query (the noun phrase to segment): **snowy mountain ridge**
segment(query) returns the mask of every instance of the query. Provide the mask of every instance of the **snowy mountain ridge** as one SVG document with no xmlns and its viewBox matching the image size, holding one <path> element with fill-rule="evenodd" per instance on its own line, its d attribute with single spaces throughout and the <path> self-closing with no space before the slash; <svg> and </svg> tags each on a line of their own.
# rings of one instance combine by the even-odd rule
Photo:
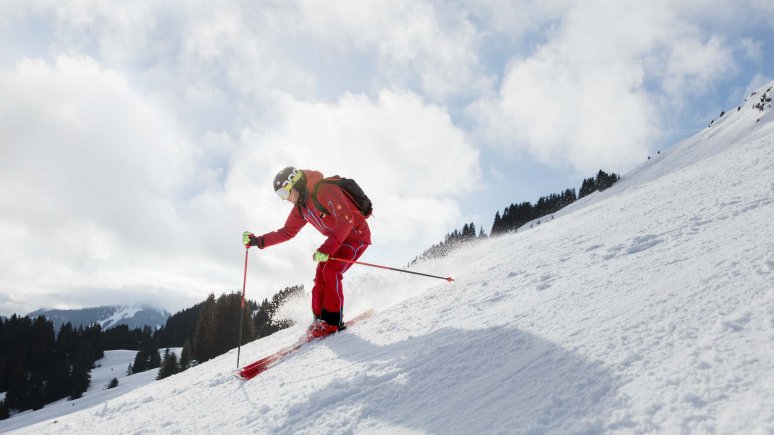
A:
<svg viewBox="0 0 774 435">
<path fill-rule="evenodd" d="M 385 272 L 361 275 L 346 282 L 348 318 L 371 306 L 380 312 L 352 329 L 308 346 L 251 381 L 243 382 L 230 375 L 237 363 L 235 351 L 96 407 L 21 429 L 20 433 L 373 433 L 770 433 L 774 431 L 774 204 L 774 124 L 770 107 L 762 111 L 745 106 L 634 170 L 609 189 L 579 200 L 556 214 L 556 219 L 523 231 L 465 245 L 445 258 L 416 265 L 417 270 L 456 278 L 454 284 Z M 241 347 L 242 364 L 292 343 L 304 330 L 301 324 Z"/>
<path fill-rule="evenodd" d="M 27 315 L 32 318 L 42 315 L 54 323 L 55 330 L 59 330 L 61 325 L 68 322 L 77 327 L 99 323 L 103 330 L 120 325 L 126 325 L 131 329 L 147 327 L 157 328 L 164 325 L 171 314 L 162 308 L 145 305 L 115 305 L 76 309 L 50 309 L 42 308 Z"/>
</svg>

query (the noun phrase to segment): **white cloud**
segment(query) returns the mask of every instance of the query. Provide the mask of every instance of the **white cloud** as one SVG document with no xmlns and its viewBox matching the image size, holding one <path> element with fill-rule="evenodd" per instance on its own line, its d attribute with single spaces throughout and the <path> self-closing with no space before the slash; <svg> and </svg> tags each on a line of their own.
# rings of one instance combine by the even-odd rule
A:
<svg viewBox="0 0 774 435">
<path fill-rule="evenodd" d="M 720 76 L 727 76 L 734 68 L 731 51 L 720 37 L 711 37 L 707 42 L 695 39 L 687 39 L 675 41 L 670 50 L 663 85 L 670 96 L 678 96 L 690 93 L 699 93 L 705 91 L 707 86 Z"/>
<path fill-rule="evenodd" d="M 745 56 L 749 59 L 755 62 L 760 62 L 763 57 L 763 41 L 758 40 L 753 38 L 742 38 L 739 44 Z"/>
<path fill-rule="evenodd" d="M 602 168 L 623 172 L 642 160 L 659 136 L 659 127 L 664 121 L 659 112 L 665 102 L 661 97 L 668 96 L 668 105 L 679 105 L 686 96 L 702 91 L 718 77 L 725 77 L 733 72 L 730 50 L 720 37 L 703 38 L 702 33 L 665 3 L 630 3 L 597 1 L 569 7 L 554 36 L 528 57 L 515 59 L 508 65 L 497 96 L 484 98 L 470 107 L 467 112 L 478 121 L 480 133 L 505 149 L 524 149 L 547 164 L 569 167 L 578 172 L 587 174 Z"/>
<path fill-rule="evenodd" d="M 499 182 L 503 181 L 505 178 L 504 174 L 495 167 L 494 166 L 490 166 L 489 171 L 490 174 L 493 179 Z"/>
<path fill-rule="evenodd" d="M 567 2 L 560 0 L 464 0 L 460 2 L 466 13 L 471 16 L 473 21 L 480 21 L 482 30 L 489 37 L 494 37 L 498 34 L 508 35 L 512 42 L 517 42 L 521 39 L 537 33 L 543 33 L 546 29 L 546 25 L 561 18 L 566 10 Z M 447 1 L 438 5 L 448 5 Z"/>
<path fill-rule="evenodd" d="M 149 86 L 167 87 L 185 84 L 192 89 L 205 89 L 217 82 L 240 98 L 247 96 L 262 97 L 275 90 L 306 98 L 325 93 L 332 74 L 352 75 L 338 65 L 351 67 L 352 56 L 361 56 L 368 71 L 376 72 L 358 91 L 377 91 L 382 88 L 412 89 L 440 101 L 455 96 L 470 96 L 491 86 L 493 77 L 484 73 L 478 54 L 482 35 L 470 21 L 464 9 L 447 5 L 408 1 L 353 2 L 342 0 L 323 2 L 223 2 L 216 7 L 205 1 L 174 4 L 144 1 L 119 6 L 111 2 L 81 0 L 73 2 L 38 2 L 29 7 L 38 16 L 53 17 L 57 31 L 56 48 L 85 47 L 108 65 L 129 69 L 142 69 Z"/>
<path fill-rule="evenodd" d="M 133 268 L 150 268 L 156 258 L 171 254 L 186 242 L 185 222 L 181 222 L 175 207 L 176 195 L 197 176 L 193 170 L 194 157 L 189 143 L 176 128 L 174 120 L 156 108 L 154 102 L 135 94 L 121 74 L 102 68 L 91 58 L 60 56 L 54 65 L 28 59 L 20 61 L 13 70 L 0 72 L 0 145 L 0 183 L 4 186 L 0 199 L 0 231 L 5 248 L 2 255 L 3 291 L 22 292 L 31 296 L 36 292 L 68 289 L 85 285 L 117 288 L 147 285 L 147 280 Z M 123 280 L 113 276 L 116 271 L 123 273 Z M 33 296 L 27 303 L 40 303 Z M 156 287 L 164 287 L 164 283 L 156 281 Z"/>
<path fill-rule="evenodd" d="M 470 21 L 465 10 L 445 4 L 408 1 L 387 1 L 355 2 L 339 0 L 326 2 L 304 1 L 299 2 L 300 18 L 307 26 L 311 38 L 320 41 L 342 53 L 365 52 L 374 52 L 378 76 L 374 77 L 375 85 L 382 87 L 410 87 L 440 101 L 455 96 L 470 96 L 489 88 L 493 79 L 485 73 L 478 56 L 482 35 Z"/>
<path fill-rule="evenodd" d="M 54 65 L 38 60 L 22 60 L 13 70 L 1 72 L 0 131 L 1 154 L 0 236 L 5 248 L 2 255 L 2 293 L 12 295 L 21 312 L 35 308 L 44 294 L 49 304 L 72 304 L 76 296 L 96 292 L 94 303 L 125 299 L 128 292 L 176 307 L 202 299 L 208 293 L 238 288 L 241 249 L 237 241 L 242 230 L 267 231 L 279 228 L 289 210 L 268 187 L 275 171 L 288 164 L 356 177 L 376 203 L 376 216 L 371 220 L 375 242 L 381 246 L 375 258 L 404 261 L 439 239 L 460 216 L 456 198 L 479 187 L 478 154 L 454 125 L 442 107 L 426 104 L 415 94 L 383 91 L 375 101 L 361 95 L 345 95 L 336 103 L 307 102 L 277 93 L 273 123 L 258 121 L 238 137 L 210 134 L 194 142 L 179 129 L 175 118 L 156 107 L 156 102 L 138 93 L 119 72 L 103 68 L 92 58 L 60 56 Z M 310 228 L 302 237 L 282 247 L 256 253 L 252 265 L 262 277 L 253 297 L 267 296 L 284 286 L 303 282 L 310 286 L 314 264 L 308 258 L 323 239 Z"/>
<path fill-rule="evenodd" d="M 23 59 L 12 72 L 3 72 L 2 141 L 5 157 L 1 163 L 4 181 L 23 190 L 30 189 L 14 207 L 38 208 L 46 217 L 47 227 L 65 225 L 67 216 L 49 214 L 47 210 L 61 208 L 100 224 L 120 224 L 127 239 L 134 239 L 147 230 L 144 215 L 135 215 L 140 207 L 154 209 L 154 220 L 172 218 L 173 210 L 167 210 L 164 206 L 148 207 L 154 198 L 166 198 L 187 182 L 192 168 L 184 137 L 175 129 L 175 121 L 157 110 L 152 102 L 134 94 L 123 77 L 117 72 L 103 69 L 92 59 L 60 56 L 54 66 L 35 60 Z"/>
<path fill-rule="evenodd" d="M 137 2 L 124 8 L 100 1 L 19 3 L 11 8 L 21 23 L 40 23 L 53 35 L 37 59 L 16 60 L 3 74 L 3 182 L 10 187 L 1 197 L 2 240 L 10 247 L 2 292 L 59 295 L 61 302 L 80 288 L 100 288 L 117 298 L 115 291 L 191 300 L 232 285 L 241 263 L 234 241 L 243 228 L 271 230 L 283 223 L 287 208 L 268 190 L 268 181 L 279 167 L 290 163 L 358 177 L 376 201 L 375 241 L 388 248 L 380 251 L 381 258 L 406 260 L 443 235 L 459 216 L 458 197 L 479 185 L 478 154 L 449 119 L 444 107 L 425 104 L 415 93 L 402 91 L 344 95 L 336 103 L 315 103 L 316 87 L 326 86 L 306 60 L 326 51 L 343 60 L 354 50 L 366 53 L 374 67 L 386 72 L 373 80 L 376 85 L 409 88 L 401 83 L 417 82 L 437 97 L 460 92 L 460 84 L 487 83 L 479 74 L 472 26 L 456 27 L 458 16 L 437 16 L 432 8 L 407 2 L 396 8 L 386 2 L 360 11 L 369 17 L 368 23 L 348 20 L 357 7 L 342 1 L 324 14 L 334 27 L 307 22 L 314 4 L 228 3 L 212 9 L 208 3 L 177 5 Z M 321 241 L 309 230 L 297 242 L 262 253 L 253 262 L 267 278 L 259 290 L 266 296 L 286 284 L 312 279 L 308 249 Z M 406 23 L 413 29 L 407 40 L 389 30 Z M 14 24 L 4 19 L 3 31 L 14 33 Z M 444 81 L 433 78 L 434 71 L 446 71 Z"/>
</svg>

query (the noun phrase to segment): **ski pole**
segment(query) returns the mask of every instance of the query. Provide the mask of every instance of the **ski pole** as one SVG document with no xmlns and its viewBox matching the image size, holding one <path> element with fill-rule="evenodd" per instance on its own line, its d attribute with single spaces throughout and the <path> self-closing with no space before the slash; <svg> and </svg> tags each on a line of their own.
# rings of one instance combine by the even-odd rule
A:
<svg viewBox="0 0 774 435">
<path fill-rule="evenodd" d="M 239 366 L 243 326 L 244 309 L 245 301 L 246 279 L 247 269 L 249 250 L 249 246 L 245 252 L 245 262 L 244 269 L 243 286 L 243 290 L 241 302 L 240 317 L 240 322 L 238 342 L 237 369 Z"/>
<path fill-rule="evenodd" d="M 406 273 L 424 276 L 433 278 L 442 279 L 446 280 L 450 282 L 454 281 L 454 279 L 450 277 L 444 277 L 411 271 L 397 268 L 356 261 L 333 257 L 330 257 L 330 260 L 334 260 L 348 263 L 369 266 L 384 269 Z"/>
</svg>

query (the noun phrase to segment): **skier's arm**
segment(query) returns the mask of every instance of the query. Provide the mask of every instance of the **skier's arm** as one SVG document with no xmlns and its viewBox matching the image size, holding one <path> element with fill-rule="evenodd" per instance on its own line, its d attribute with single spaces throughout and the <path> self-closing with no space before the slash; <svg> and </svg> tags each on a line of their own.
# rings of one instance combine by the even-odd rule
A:
<svg viewBox="0 0 774 435">
<path fill-rule="evenodd" d="M 306 221 L 300 213 L 297 207 L 293 207 L 283 227 L 273 232 L 267 233 L 262 236 L 263 242 L 263 246 L 259 246 L 260 248 L 264 248 L 284 242 L 292 238 L 306 225 Z"/>
</svg>

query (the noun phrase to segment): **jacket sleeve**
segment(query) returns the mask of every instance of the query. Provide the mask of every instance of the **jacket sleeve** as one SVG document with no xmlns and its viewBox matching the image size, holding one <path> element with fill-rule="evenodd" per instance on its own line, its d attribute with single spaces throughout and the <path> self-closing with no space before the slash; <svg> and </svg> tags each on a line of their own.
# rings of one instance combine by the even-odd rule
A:
<svg viewBox="0 0 774 435">
<path fill-rule="evenodd" d="M 320 185 L 317 194 L 317 198 L 319 203 L 331 213 L 324 218 L 325 223 L 331 230 L 331 234 L 323 244 L 317 250 L 328 255 L 333 255 L 345 241 L 353 230 L 354 224 L 354 218 L 349 201 L 338 186 L 328 184 Z"/>
<path fill-rule="evenodd" d="M 306 221 L 301 214 L 297 207 L 294 206 L 289 214 L 283 227 L 275 231 L 263 235 L 264 244 L 263 248 L 278 244 L 286 241 L 292 238 L 306 225 Z"/>
</svg>

